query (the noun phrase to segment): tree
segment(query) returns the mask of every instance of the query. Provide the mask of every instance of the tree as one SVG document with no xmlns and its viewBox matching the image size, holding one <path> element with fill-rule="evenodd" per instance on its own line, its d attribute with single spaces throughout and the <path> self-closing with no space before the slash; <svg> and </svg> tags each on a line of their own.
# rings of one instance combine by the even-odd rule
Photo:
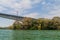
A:
<svg viewBox="0 0 60 40">
<path fill-rule="evenodd" d="M 15 21 L 12 26 L 8 27 L 11 29 L 16 29 L 29 30 L 60 30 L 60 17 L 54 17 L 51 19 L 42 18 L 36 19 L 25 17 L 24 17 L 22 21 L 23 22 L 22 25 L 20 21 Z"/>
<path fill-rule="evenodd" d="M 53 17 L 52 21 L 53 19 L 53 24 L 56 29 L 60 27 L 60 17 Z"/>
<path fill-rule="evenodd" d="M 13 24 L 14 29 L 21 29 L 22 26 L 20 22 L 19 21 L 15 21 Z"/>
</svg>

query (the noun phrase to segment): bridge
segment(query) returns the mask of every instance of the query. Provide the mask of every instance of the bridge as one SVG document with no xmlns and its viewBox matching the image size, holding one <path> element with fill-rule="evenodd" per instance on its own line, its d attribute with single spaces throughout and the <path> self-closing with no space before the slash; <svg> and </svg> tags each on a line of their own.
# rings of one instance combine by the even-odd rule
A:
<svg viewBox="0 0 60 40">
<path fill-rule="evenodd" d="M 0 17 L 6 18 L 9 19 L 17 20 L 21 20 L 25 17 L 18 16 L 16 15 L 12 15 L 0 13 Z"/>
<path fill-rule="evenodd" d="M 18 22 L 23 23 L 23 20 L 25 17 L 15 15 L 5 14 L 4 13 L 0 13 L 0 17 L 10 19 L 20 21 Z M 31 18 L 34 20 L 37 20 L 33 18 Z"/>
<path fill-rule="evenodd" d="M 15 15 L 12 15 L 0 13 L 0 17 L 10 19 L 15 20 L 22 24 L 24 23 L 22 21 L 24 17 L 19 16 Z"/>
</svg>

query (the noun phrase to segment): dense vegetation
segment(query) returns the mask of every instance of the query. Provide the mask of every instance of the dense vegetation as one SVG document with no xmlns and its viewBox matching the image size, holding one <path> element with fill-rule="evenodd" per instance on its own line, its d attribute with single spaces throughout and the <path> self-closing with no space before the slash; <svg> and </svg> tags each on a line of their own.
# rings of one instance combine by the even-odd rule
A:
<svg viewBox="0 0 60 40">
<path fill-rule="evenodd" d="M 20 30 L 60 30 L 60 17 L 54 17 L 52 19 L 40 18 L 39 19 L 26 18 L 26 17 L 22 20 L 22 22 L 19 21 L 15 21 L 12 26 L 9 26 L 9 29 L 20 29 Z M 24 22 L 22 23 L 22 22 Z"/>
</svg>

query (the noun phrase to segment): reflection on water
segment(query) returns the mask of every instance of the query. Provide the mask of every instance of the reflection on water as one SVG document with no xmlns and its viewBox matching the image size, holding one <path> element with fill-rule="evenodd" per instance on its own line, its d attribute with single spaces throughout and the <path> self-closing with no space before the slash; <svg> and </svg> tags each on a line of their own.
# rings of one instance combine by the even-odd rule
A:
<svg viewBox="0 0 60 40">
<path fill-rule="evenodd" d="M 53 30 L 48 31 L 44 31 L 40 30 L 42 31 L 35 30 L 29 31 L 31 30 L 25 30 L 27 31 L 21 30 L 0 30 L 0 40 L 60 40 L 60 31 L 51 31 Z"/>
</svg>

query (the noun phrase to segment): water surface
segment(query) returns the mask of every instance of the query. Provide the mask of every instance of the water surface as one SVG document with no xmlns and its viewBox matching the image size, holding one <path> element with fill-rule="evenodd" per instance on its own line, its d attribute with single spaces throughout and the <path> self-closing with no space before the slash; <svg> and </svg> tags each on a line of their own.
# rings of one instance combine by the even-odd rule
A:
<svg viewBox="0 0 60 40">
<path fill-rule="evenodd" d="M 41 31 L 37 30 L 0 30 L 0 40 L 60 40 L 60 31 L 54 30 L 56 31 L 52 30 L 54 31 L 50 30 L 51 31 L 45 30 L 39 30 Z"/>
</svg>

